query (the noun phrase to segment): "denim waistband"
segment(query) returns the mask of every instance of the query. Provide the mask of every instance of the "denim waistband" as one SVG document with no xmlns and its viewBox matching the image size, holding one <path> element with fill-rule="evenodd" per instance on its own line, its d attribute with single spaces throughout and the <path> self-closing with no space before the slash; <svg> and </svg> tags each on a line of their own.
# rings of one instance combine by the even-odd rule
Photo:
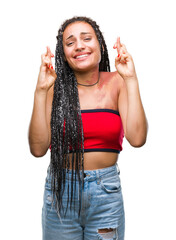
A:
<svg viewBox="0 0 176 240">
<path fill-rule="evenodd" d="M 101 178 L 110 177 L 112 174 L 112 176 L 116 174 L 120 174 L 120 172 L 117 162 L 116 164 L 110 167 L 100 169 L 92 170 L 84 170 L 84 175 L 84 179 L 90 181 L 95 181 L 93 180 Z M 66 179 L 71 179 L 72 174 L 72 170 L 71 169 L 69 170 L 66 169 Z M 50 165 L 48 168 L 48 177 L 50 177 L 52 176 L 49 176 L 50 170 Z M 81 169 L 80 172 L 80 179 L 82 176 L 83 172 Z M 76 180 L 78 181 L 78 176 L 76 176 Z M 75 170 L 73 170 L 73 174 L 75 174 Z"/>
</svg>

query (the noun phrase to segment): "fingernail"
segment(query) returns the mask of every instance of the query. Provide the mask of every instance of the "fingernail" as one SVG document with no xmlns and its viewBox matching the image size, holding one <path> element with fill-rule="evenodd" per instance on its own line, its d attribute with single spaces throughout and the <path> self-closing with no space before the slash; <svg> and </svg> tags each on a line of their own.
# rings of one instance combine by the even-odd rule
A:
<svg viewBox="0 0 176 240">
<path fill-rule="evenodd" d="M 120 56 L 120 54 L 118 54 L 118 59 Z"/>
<path fill-rule="evenodd" d="M 51 57 L 54 57 L 54 54 L 52 54 Z"/>
<path fill-rule="evenodd" d="M 53 69 L 53 66 L 51 66 L 51 69 Z"/>
</svg>

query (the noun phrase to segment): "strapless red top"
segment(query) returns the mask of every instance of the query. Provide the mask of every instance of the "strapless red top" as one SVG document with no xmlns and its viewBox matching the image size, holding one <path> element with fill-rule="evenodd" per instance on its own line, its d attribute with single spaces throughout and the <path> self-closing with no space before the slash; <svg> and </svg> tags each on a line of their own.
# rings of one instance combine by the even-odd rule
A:
<svg viewBox="0 0 176 240">
<path fill-rule="evenodd" d="M 124 134 L 122 123 L 120 116 L 118 111 L 113 110 L 109 109 L 92 109 L 88 110 L 81 110 L 84 136 L 84 151 L 87 152 L 95 151 L 114 152 L 118 153 L 122 150 L 122 146 Z"/>
<path fill-rule="evenodd" d="M 81 110 L 84 138 L 84 152 L 93 152 L 97 151 L 104 152 L 111 152 L 120 153 L 121 150 L 122 152 L 122 146 L 124 134 L 122 123 L 120 116 L 118 111 L 110 109 L 90 109 L 88 110 Z M 70 148 L 70 152 L 72 152 L 71 147 Z M 51 150 L 51 145 L 50 148 Z"/>
</svg>

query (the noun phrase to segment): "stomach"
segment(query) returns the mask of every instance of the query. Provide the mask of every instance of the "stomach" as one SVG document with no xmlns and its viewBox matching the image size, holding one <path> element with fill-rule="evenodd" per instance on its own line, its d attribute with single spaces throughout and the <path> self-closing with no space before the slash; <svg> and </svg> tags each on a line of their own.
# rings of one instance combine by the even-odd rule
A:
<svg viewBox="0 0 176 240">
<path fill-rule="evenodd" d="M 93 170 L 105 168 L 110 167 L 114 165 L 115 165 L 118 160 L 118 153 L 110 152 L 87 152 L 85 153 L 84 154 L 84 170 Z M 70 165 L 71 167 L 71 162 L 72 154 L 70 154 Z M 68 168 L 71 169 L 71 168 L 72 167 Z"/>
</svg>

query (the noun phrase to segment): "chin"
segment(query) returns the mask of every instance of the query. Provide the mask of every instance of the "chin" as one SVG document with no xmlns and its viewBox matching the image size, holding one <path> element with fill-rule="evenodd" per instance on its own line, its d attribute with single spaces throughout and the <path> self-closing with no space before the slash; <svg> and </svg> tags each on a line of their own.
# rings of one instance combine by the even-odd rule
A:
<svg viewBox="0 0 176 240">
<path fill-rule="evenodd" d="M 90 71 L 96 67 L 98 66 L 96 65 L 90 65 L 84 64 L 86 65 L 73 66 L 69 66 L 74 70 L 72 71 L 81 72 Z"/>
</svg>

